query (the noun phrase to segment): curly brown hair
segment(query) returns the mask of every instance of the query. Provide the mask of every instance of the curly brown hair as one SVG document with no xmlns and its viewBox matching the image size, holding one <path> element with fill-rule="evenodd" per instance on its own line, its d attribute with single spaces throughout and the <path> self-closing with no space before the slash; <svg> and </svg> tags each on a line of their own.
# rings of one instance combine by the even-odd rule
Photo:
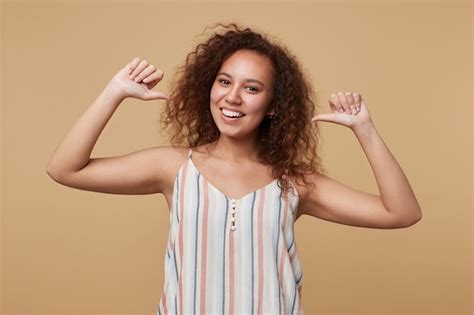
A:
<svg viewBox="0 0 474 315">
<path fill-rule="evenodd" d="M 265 117 L 259 127 L 257 139 L 259 144 L 257 153 L 259 161 L 266 165 L 271 165 L 273 175 L 278 179 L 278 184 L 285 196 L 291 186 L 286 176 L 300 177 L 307 186 L 304 174 L 316 172 L 326 173 L 317 151 L 320 135 L 320 131 L 316 123 L 312 123 L 311 119 L 315 114 L 316 102 L 314 92 L 295 56 L 291 54 L 285 46 L 271 41 L 266 34 L 253 31 L 248 27 L 244 29 L 233 23 L 225 25 L 217 22 L 211 29 L 221 26 L 224 30 L 223 32 L 216 31 L 204 42 L 199 43 L 192 52 L 187 55 L 185 64 L 179 67 L 172 80 L 170 91 L 171 99 L 166 102 L 160 125 L 171 134 L 170 143 L 175 147 L 183 145 L 192 148 L 217 141 L 220 133 L 210 112 L 210 92 L 218 71 L 225 60 L 238 50 L 245 49 L 257 51 L 269 57 L 274 67 L 273 104 L 275 113 L 272 119 Z"/>
</svg>

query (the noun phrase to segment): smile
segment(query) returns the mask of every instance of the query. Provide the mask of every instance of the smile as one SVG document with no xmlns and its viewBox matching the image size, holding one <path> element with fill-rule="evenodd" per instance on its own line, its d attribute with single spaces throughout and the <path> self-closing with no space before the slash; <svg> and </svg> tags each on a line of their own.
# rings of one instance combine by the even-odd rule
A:
<svg viewBox="0 0 474 315">
<path fill-rule="evenodd" d="M 244 116 L 246 115 L 240 112 L 228 110 L 224 108 L 222 108 L 220 109 L 223 114 L 224 117 L 231 118 L 239 118 Z"/>
</svg>

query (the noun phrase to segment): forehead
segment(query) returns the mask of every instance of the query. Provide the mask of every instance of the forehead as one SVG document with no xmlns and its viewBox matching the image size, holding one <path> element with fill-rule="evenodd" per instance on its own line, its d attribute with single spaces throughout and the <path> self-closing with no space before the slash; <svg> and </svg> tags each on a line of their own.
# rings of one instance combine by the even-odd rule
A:
<svg viewBox="0 0 474 315">
<path fill-rule="evenodd" d="M 271 61 L 266 55 L 252 50 L 242 49 L 235 52 L 223 62 L 220 71 L 222 71 L 230 74 L 234 77 L 245 79 L 249 78 L 263 80 L 271 80 L 273 68 Z"/>
</svg>

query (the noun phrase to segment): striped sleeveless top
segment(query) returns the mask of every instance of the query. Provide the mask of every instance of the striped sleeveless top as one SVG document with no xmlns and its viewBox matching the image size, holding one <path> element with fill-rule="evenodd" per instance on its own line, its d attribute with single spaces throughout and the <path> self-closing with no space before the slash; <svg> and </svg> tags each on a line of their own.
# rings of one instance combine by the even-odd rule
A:
<svg viewBox="0 0 474 315">
<path fill-rule="evenodd" d="M 290 180 L 293 190 L 288 192 L 288 198 L 283 198 L 282 191 L 277 184 L 277 179 L 263 187 L 240 198 L 230 198 L 206 180 L 192 161 L 192 149 L 189 149 L 188 158 L 179 169 L 174 182 L 172 207 L 170 209 L 170 228 L 167 243 L 164 266 L 164 290 L 159 302 L 157 314 L 304 314 L 301 302 L 302 280 L 302 271 L 294 237 L 293 225 L 296 215 L 299 199 L 294 183 Z"/>
</svg>

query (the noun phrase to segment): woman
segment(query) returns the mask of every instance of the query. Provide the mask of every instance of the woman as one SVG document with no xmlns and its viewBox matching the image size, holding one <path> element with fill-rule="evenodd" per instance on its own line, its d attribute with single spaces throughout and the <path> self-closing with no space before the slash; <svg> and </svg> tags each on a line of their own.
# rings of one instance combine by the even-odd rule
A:
<svg viewBox="0 0 474 315">
<path fill-rule="evenodd" d="M 386 229 L 408 227 L 421 219 L 421 211 L 415 196 L 402 170 L 377 132 L 361 94 L 348 92 L 333 93 L 329 100 L 331 113 L 314 116 L 313 92 L 296 59 L 283 46 L 272 42 L 266 37 L 247 28 L 243 30 L 234 24 L 223 25 L 224 32 L 217 31 L 187 56 L 185 65 L 177 72 L 170 95 L 152 90 L 163 77 L 163 72 L 141 58 L 135 58 L 115 75 L 104 90 L 74 126 L 53 155 L 48 166 L 48 174 L 59 183 L 79 189 L 118 194 L 140 194 L 163 193 L 170 208 L 170 228 L 165 257 L 165 282 L 157 313 L 230 313 L 302 313 L 302 272 L 293 231 L 293 224 L 303 214 L 346 225 Z M 144 100 L 166 100 L 163 125 L 170 130 L 172 146 L 159 146 L 116 157 L 90 158 L 91 151 L 105 125 L 122 101 L 128 97 Z M 326 176 L 317 152 L 318 121 L 332 122 L 352 129 L 372 166 L 381 196 L 358 191 Z"/>
</svg>

